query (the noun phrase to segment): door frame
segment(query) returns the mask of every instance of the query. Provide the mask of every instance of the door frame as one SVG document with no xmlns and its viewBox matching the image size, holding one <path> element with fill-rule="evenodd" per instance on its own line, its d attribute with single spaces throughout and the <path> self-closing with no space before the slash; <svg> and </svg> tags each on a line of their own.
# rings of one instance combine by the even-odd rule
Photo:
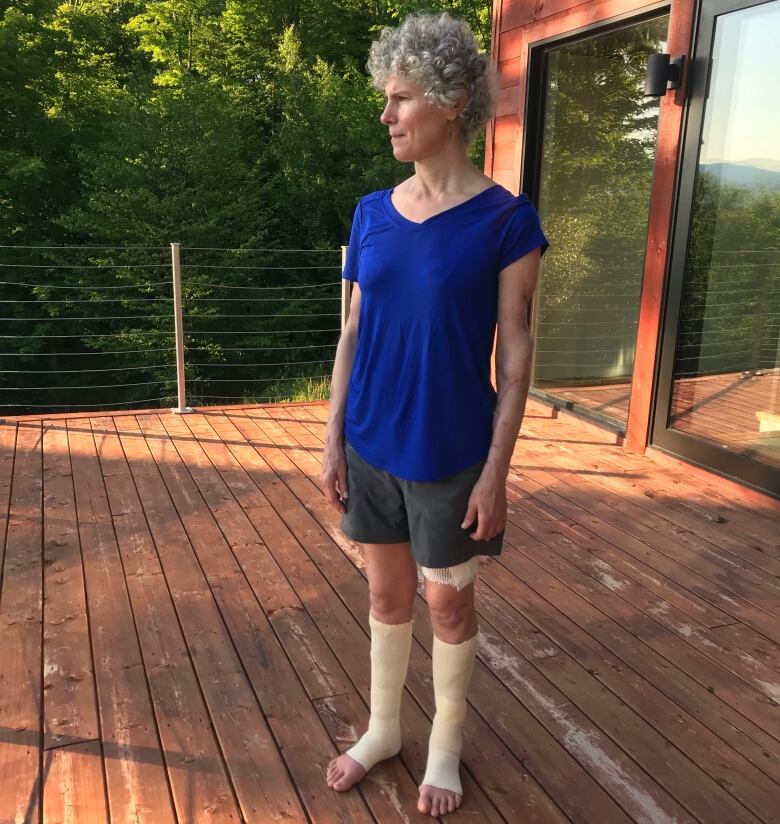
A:
<svg viewBox="0 0 780 824">
<path fill-rule="evenodd" d="M 533 50 L 556 39 L 576 38 L 591 29 L 605 28 L 665 10 L 669 13 L 668 51 L 672 54 L 690 56 L 695 0 L 666 0 L 662 2 L 642 0 L 588 0 L 573 7 L 560 2 L 560 11 L 538 19 L 544 12 L 524 3 L 506 7 L 500 2 L 493 21 L 493 57 L 499 72 L 499 90 L 497 110 L 488 132 L 485 172 L 515 194 L 527 187 L 535 194 L 534 176 L 538 168 L 538 137 L 528 138 L 538 133 L 538 122 L 531 124 L 539 104 L 540 84 L 529 81 Z M 667 267 L 667 251 L 673 204 L 688 71 L 686 67 L 680 88 L 668 92 L 660 101 L 656 154 L 651 192 L 634 366 L 625 448 L 642 454 L 648 445 L 653 386 L 660 334 L 662 298 Z M 596 419 L 600 425 L 615 429 L 615 423 L 578 409 L 578 414 Z M 566 407 L 559 400 L 549 400 L 558 408 Z M 539 397 L 539 392 L 531 389 L 528 394 Z"/>
<path fill-rule="evenodd" d="M 770 490 L 780 488 L 780 471 L 712 443 L 666 426 L 674 378 L 674 360 L 682 301 L 695 182 L 699 164 L 699 143 L 703 128 L 716 19 L 720 15 L 770 3 L 776 0 L 708 0 L 701 4 L 695 39 L 691 74 L 689 99 L 681 142 L 676 205 L 673 216 L 669 271 L 666 290 L 651 417 L 651 438 L 653 447 L 766 493 Z"/>
<path fill-rule="evenodd" d="M 578 28 L 556 33 L 529 43 L 528 66 L 528 91 L 525 109 L 525 144 L 522 151 L 524 161 L 521 172 L 521 188 L 535 204 L 539 203 L 543 140 L 545 91 L 547 87 L 547 76 L 545 68 L 545 55 L 550 49 L 611 32 L 665 15 L 670 15 L 670 3 L 667 1 L 644 5 L 640 9 L 610 16 L 606 19 L 596 20 Z M 626 427 L 611 417 L 601 412 L 558 397 L 554 391 L 547 391 L 534 386 L 535 359 L 532 366 L 529 394 L 533 397 L 562 409 L 575 410 L 578 415 L 588 419 L 617 434 L 619 439 L 625 437 Z M 539 306 L 538 293 L 531 307 L 530 328 L 534 329 Z M 644 270 L 641 277 L 644 285 Z"/>
</svg>

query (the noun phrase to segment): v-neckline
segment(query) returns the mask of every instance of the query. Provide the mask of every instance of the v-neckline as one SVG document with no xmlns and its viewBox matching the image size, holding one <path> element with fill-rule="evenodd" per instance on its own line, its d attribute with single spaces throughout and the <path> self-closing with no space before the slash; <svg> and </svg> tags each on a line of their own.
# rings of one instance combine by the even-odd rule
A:
<svg viewBox="0 0 780 824">
<path fill-rule="evenodd" d="M 433 221 L 456 210 L 471 204 L 486 193 L 494 190 L 500 187 L 500 184 L 495 183 L 464 201 L 432 215 L 420 222 L 411 220 L 399 212 L 392 200 L 392 194 L 396 187 L 386 190 L 386 202 L 391 215 L 404 225 L 419 229 Z"/>
</svg>

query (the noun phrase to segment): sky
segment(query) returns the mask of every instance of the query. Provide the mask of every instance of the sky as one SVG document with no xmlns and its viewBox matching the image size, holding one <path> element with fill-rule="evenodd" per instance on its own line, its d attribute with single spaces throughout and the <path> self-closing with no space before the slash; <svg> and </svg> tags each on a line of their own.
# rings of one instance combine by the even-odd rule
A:
<svg viewBox="0 0 780 824">
<path fill-rule="evenodd" d="M 775 0 L 764 5 L 722 15 L 717 18 L 716 25 L 712 81 L 707 105 L 700 161 L 704 163 L 722 162 L 735 163 L 759 159 L 763 162 L 754 164 L 780 172 L 780 33 L 780 0 Z"/>
</svg>

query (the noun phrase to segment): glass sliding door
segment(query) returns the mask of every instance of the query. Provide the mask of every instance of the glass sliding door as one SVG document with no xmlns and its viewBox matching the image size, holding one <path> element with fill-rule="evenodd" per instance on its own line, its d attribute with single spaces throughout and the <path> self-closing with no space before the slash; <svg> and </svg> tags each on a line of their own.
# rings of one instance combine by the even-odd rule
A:
<svg viewBox="0 0 780 824">
<path fill-rule="evenodd" d="M 578 40 L 538 47 L 533 55 L 535 77 L 540 77 L 541 99 L 531 103 L 537 109 L 536 164 L 535 200 L 551 246 L 544 260 L 532 321 L 536 344 L 532 392 L 622 427 L 626 425 L 634 358 L 660 100 L 643 95 L 648 54 L 665 50 L 669 18 L 665 13 L 582 36 Z"/>
<path fill-rule="evenodd" d="M 770 491 L 780 492 L 780 195 L 780 97 L 775 82 L 780 73 L 780 1 L 753 3 L 736 0 L 713 0 L 703 4 L 696 50 L 668 299 L 653 442 L 661 447 Z"/>
</svg>

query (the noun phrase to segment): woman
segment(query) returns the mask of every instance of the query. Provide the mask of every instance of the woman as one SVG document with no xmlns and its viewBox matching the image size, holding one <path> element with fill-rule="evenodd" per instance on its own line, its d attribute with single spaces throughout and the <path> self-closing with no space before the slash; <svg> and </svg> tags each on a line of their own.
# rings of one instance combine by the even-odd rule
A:
<svg viewBox="0 0 780 824">
<path fill-rule="evenodd" d="M 533 343 L 525 320 L 547 242 L 527 196 L 516 197 L 477 170 L 467 157 L 471 140 L 492 114 L 496 93 L 495 73 L 487 56 L 479 52 L 468 24 L 445 13 L 411 15 L 396 29 L 386 28 L 372 45 L 367 68 L 387 99 L 380 121 L 387 126 L 395 159 L 415 164 L 414 174 L 395 188 L 365 195 L 356 208 L 343 277 L 354 281 L 350 315 L 336 351 L 321 479 L 327 500 L 341 512 L 343 533 L 363 544 L 370 595 L 371 661 L 371 714 L 367 734 L 327 767 L 327 785 L 340 792 L 349 789 L 378 761 L 395 756 L 401 748 L 399 711 L 412 640 L 412 618 L 420 565 L 434 635 L 432 657 L 436 708 L 418 809 L 437 817 L 457 809 L 462 801 L 459 765 L 466 696 L 478 643 L 474 591 L 480 556 L 500 554 L 506 517 L 506 480 L 526 401 Z M 490 381 L 490 360 L 496 326 L 496 394 Z"/>
</svg>

